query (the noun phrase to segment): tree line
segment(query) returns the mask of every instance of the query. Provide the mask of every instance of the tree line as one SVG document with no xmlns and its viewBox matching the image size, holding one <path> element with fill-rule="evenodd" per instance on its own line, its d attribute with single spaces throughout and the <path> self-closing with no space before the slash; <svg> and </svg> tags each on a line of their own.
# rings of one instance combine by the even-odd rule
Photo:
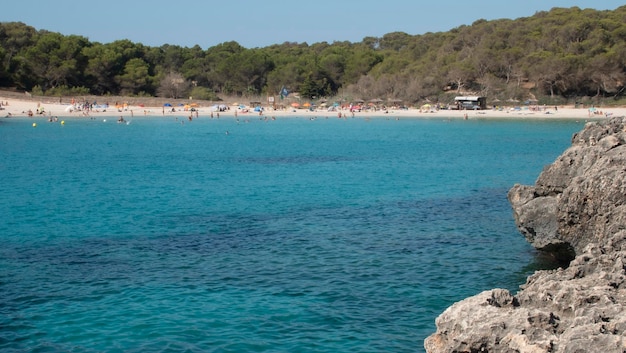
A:
<svg viewBox="0 0 626 353">
<path fill-rule="evenodd" d="M 379 37 L 366 37 L 360 42 L 335 41 L 310 44 L 287 42 L 260 48 L 244 48 L 235 41 L 225 42 L 206 49 L 165 44 L 159 47 L 152 47 L 122 39 L 106 44 L 90 41 L 84 37 L 39 30 L 20 22 L 0 22 L 0 87 L 22 90 L 53 96 L 78 94 L 140 96 L 179 98 L 190 96 L 200 99 L 218 100 L 226 96 L 253 97 L 276 96 L 283 86 L 307 99 L 326 97 L 357 97 L 361 99 L 398 99 L 408 103 L 424 101 L 443 101 L 451 94 L 481 94 L 495 100 L 535 98 L 548 104 L 583 99 L 623 99 L 626 80 L 626 5 L 613 10 L 556 8 L 519 19 L 481 20 L 443 32 L 410 35 L 402 32 L 389 33 Z"/>
</svg>

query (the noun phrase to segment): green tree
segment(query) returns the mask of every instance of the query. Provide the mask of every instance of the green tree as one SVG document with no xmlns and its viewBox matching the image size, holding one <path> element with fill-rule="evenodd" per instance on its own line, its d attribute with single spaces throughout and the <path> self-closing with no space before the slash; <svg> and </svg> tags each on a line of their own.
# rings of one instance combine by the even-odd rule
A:
<svg viewBox="0 0 626 353">
<path fill-rule="evenodd" d="M 151 78 L 148 74 L 149 68 L 148 64 L 142 59 L 138 58 L 133 58 L 126 63 L 122 74 L 117 76 L 116 79 L 121 88 L 121 95 L 135 95 L 141 93 L 151 91 Z"/>
<path fill-rule="evenodd" d="M 15 58 L 22 52 L 33 45 L 38 34 L 35 29 L 20 22 L 9 22 L 7 23 L 0 23 L 0 55 L 1 62 L 0 69 L 0 85 L 5 86 L 11 86 L 16 84 L 22 88 L 26 88 L 26 86 L 32 86 L 28 84 L 24 84 L 22 80 L 26 79 L 26 83 L 31 80 L 18 76 L 22 69 L 18 67 L 20 60 Z"/>
<path fill-rule="evenodd" d="M 85 71 L 85 75 L 87 84 L 91 89 L 92 93 L 97 94 L 113 94 L 119 92 L 119 84 L 115 79 L 116 76 L 120 75 L 124 67 L 125 62 L 122 53 L 116 51 L 113 47 L 97 43 L 89 47 L 83 48 L 83 54 L 89 59 Z"/>
<path fill-rule="evenodd" d="M 63 36 L 57 33 L 47 32 L 38 37 L 34 45 L 29 48 L 24 54 L 22 64 L 27 67 L 27 71 L 39 79 L 34 82 L 44 90 L 62 85 L 76 86 L 83 82 L 81 74 L 82 73 L 87 61 L 84 55 L 82 55 L 82 50 L 88 43 L 87 38 L 76 36 Z"/>
</svg>

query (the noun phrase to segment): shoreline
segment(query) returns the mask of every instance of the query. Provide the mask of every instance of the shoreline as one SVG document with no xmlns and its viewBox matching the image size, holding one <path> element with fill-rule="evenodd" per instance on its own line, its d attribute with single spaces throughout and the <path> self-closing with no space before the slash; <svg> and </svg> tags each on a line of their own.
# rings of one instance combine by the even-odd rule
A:
<svg viewBox="0 0 626 353">
<path fill-rule="evenodd" d="M 72 106 L 68 103 L 57 103 L 0 97 L 1 106 L 0 117 L 5 118 L 14 118 L 23 117 L 46 121 L 52 117 L 75 118 L 122 118 L 126 120 L 145 117 L 189 117 L 196 118 L 209 117 L 242 118 L 263 117 L 270 118 L 275 117 L 340 118 L 432 118 L 483 119 L 493 118 L 498 119 L 561 119 L 594 120 L 613 117 L 626 116 L 626 107 L 620 107 L 601 109 L 576 108 L 565 106 L 540 107 L 537 112 L 524 107 L 517 109 L 510 107 L 502 107 L 498 109 L 475 110 L 433 110 L 425 111 L 413 108 L 405 109 L 369 110 L 354 113 L 347 109 L 341 109 L 337 111 L 298 109 L 291 108 L 274 110 L 265 106 L 262 115 L 250 108 L 241 109 L 232 105 L 227 105 L 228 110 L 220 112 L 214 111 L 211 106 L 199 106 L 192 111 L 183 107 L 171 107 L 130 105 L 117 108 L 113 106 L 95 108 L 89 111 L 67 111 Z M 39 109 L 43 109 L 43 114 L 38 114 Z M 30 110 L 33 116 L 28 116 Z"/>
</svg>

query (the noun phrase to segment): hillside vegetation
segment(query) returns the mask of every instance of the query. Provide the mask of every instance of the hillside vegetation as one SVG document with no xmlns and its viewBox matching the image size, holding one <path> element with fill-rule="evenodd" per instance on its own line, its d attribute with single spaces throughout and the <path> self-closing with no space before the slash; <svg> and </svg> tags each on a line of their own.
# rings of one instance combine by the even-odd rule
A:
<svg viewBox="0 0 626 353">
<path fill-rule="evenodd" d="M 0 87 L 26 91 L 51 96 L 88 95 L 156 96 L 166 98 L 194 98 L 212 100 L 235 97 L 264 99 L 268 96 L 278 96 L 282 86 L 304 99 L 396 99 L 408 103 L 448 101 L 454 94 L 476 94 L 488 96 L 491 102 L 535 99 L 546 104 L 585 101 L 623 103 L 626 78 L 626 5 L 609 11 L 576 8 L 557 8 L 520 19 L 482 20 L 444 32 L 411 35 L 401 32 L 388 33 L 381 37 L 367 37 L 357 43 L 342 41 L 309 44 L 287 42 L 260 48 L 244 48 L 236 42 L 226 42 L 206 49 L 173 45 L 152 47 L 122 39 L 106 44 L 90 41 L 84 37 L 39 30 L 20 22 L 0 23 Z"/>
</svg>

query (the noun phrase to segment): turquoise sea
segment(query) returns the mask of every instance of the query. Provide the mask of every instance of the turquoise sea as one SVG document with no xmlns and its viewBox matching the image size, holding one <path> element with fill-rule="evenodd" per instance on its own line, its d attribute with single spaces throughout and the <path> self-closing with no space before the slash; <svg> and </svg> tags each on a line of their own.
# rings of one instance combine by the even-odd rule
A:
<svg viewBox="0 0 626 353">
<path fill-rule="evenodd" d="M 65 124 L 22 118 L 0 119 L 0 346 L 1 352 L 423 352 L 423 340 L 435 330 L 435 318 L 453 302 L 494 287 L 515 290 L 541 263 L 517 229 L 505 194 L 516 183 L 533 184 L 541 170 L 569 146 L 571 137 L 584 123 L 571 120 L 462 120 L 439 117 L 430 119 L 334 118 L 222 119 L 135 118 L 128 124 L 64 117 Z"/>
</svg>

